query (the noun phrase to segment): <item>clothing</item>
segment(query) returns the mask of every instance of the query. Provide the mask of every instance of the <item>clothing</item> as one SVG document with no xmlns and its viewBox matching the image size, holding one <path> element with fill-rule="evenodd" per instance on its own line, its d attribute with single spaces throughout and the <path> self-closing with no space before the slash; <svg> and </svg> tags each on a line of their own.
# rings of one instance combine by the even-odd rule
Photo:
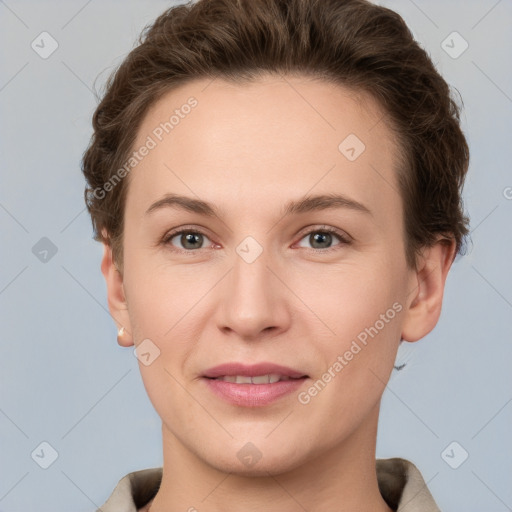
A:
<svg viewBox="0 0 512 512">
<path fill-rule="evenodd" d="M 419 471 L 413 463 L 401 458 L 391 458 L 389 459 L 376 459 L 376 467 L 379 489 L 383 498 L 392 510 L 398 512 L 440 512 Z M 154 498 L 159 488 L 162 476 L 162 468 L 150 468 L 129 473 L 120 480 L 108 500 L 97 512 L 137 512 Z"/>
</svg>

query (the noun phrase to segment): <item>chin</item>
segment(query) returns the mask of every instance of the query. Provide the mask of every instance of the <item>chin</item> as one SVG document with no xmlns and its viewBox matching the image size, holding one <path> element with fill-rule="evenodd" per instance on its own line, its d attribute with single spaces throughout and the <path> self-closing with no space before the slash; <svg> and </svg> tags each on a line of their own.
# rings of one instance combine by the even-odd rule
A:
<svg viewBox="0 0 512 512">
<path fill-rule="evenodd" d="M 267 443 L 265 448 L 260 449 L 253 443 L 247 442 L 239 448 L 238 447 L 233 450 L 229 448 L 218 453 L 209 453 L 202 459 L 208 464 L 217 470 L 222 472 L 240 476 L 253 477 L 267 477 L 271 475 L 276 475 L 288 472 L 298 467 L 303 464 L 307 454 L 304 454 L 301 458 L 296 449 L 284 450 L 279 451 Z M 264 455 L 269 452 L 272 455 Z"/>
</svg>

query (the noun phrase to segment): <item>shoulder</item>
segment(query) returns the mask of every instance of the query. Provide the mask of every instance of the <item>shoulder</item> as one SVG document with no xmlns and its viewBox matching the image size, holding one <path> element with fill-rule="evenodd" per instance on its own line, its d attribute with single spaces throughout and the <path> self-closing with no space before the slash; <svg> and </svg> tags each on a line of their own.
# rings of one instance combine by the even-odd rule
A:
<svg viewBox="0 0 512 512">
<path fill-rule="evenodd" d="M 388 459 L 376 459 L 376 466 L 379 489 L 383 497 L 391 508 L 399 512 L 407 510 L 407 512 L 441 512 L 434 500 L 418 468 L 411 462 L 405 459 L 399 458 L 390 458 Z"/>
<path fill-rule="evenodd" d="M 120 510 L 127 512 L 137 512 L 138 509 L 146 505 L 156 494 L 160 486 L 162 475 L 162 467 L 139 470 L 130 473 L 121 478 L 106 502 L 96 512 L 116 512 Z"/>
</svg>

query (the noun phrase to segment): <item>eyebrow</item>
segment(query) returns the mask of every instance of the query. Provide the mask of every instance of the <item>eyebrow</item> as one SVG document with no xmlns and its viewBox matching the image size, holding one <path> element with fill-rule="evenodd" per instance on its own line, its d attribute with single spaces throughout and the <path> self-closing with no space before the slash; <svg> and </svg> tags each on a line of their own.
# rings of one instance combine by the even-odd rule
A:
<svg viewBox="0 0 512 512">
<path fill-rule="evenodd" d="M 293 200 L 286 203 L 283 209 L 282 217 L 294 214 L 299 214 L 314 211 L 318 211 L 330 209 L 343 208 L 363 213 L 372 216 L 371 210 L 361 203 L 344 195 L 336 194 L 321 194 L 323 195 L 307 196 L 297 200 Z M 182 195 L 169 193 L 155 202 L 146 210 L 145 215 L 164 208 L 172 208 L 186 210 L 207 217 L 222 217 L 221 212 L 213 205 L 205 201 Z"/>
</svg>

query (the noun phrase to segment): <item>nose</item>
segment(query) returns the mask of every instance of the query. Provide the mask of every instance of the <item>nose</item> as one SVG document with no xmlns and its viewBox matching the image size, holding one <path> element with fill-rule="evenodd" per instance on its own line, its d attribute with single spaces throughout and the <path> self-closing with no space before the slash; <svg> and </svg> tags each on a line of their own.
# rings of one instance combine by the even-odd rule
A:
<svg viewBox="0 0 512 512">
<path fill-rule="evenodd" d="M 233 267 L 224 280 L 219 290 L 219 305 L 216 315 L 217 327 L 226 334 L 235 335 L 246 340 L 256 340 L 265 337 L 273 337 L 289 328 L 291 317 L 289 300 L 290 294 L 283 282 L 283 276 L 279 276 L 280 272 L 277 263 L 270 258 L 268 252 L 264 251 L 253 261 L 236 252 L 233 259 Z"/>
</svg>

